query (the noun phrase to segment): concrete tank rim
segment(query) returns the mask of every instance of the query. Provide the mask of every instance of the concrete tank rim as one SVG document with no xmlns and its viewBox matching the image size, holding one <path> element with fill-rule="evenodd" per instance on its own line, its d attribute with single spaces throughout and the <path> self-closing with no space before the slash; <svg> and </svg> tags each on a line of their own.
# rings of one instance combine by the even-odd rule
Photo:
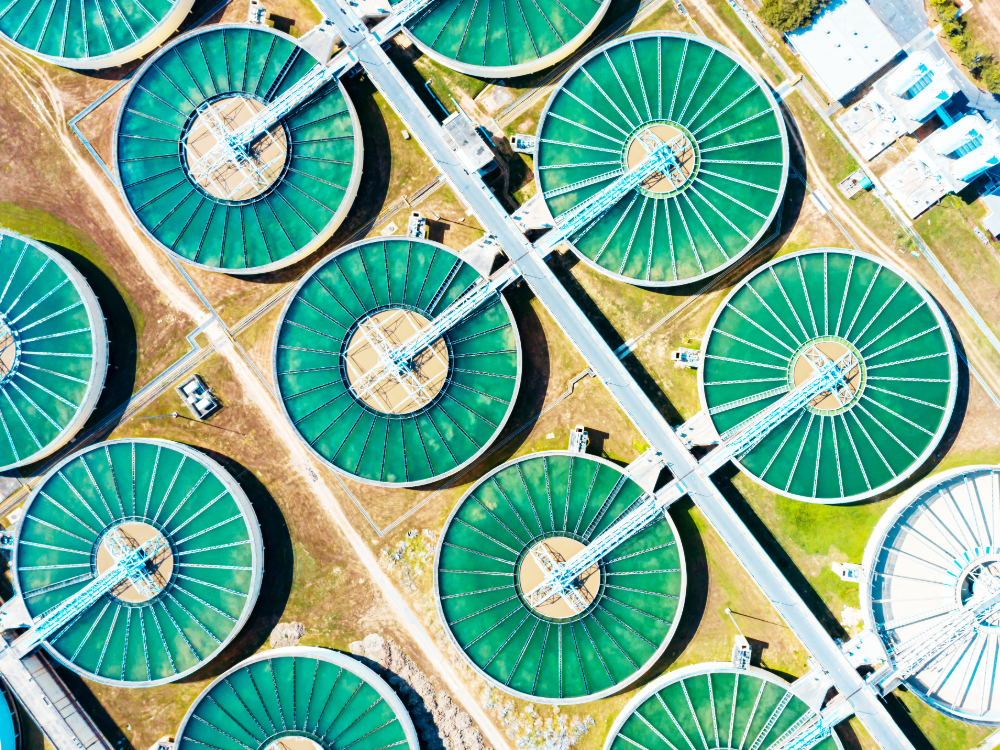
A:
<svg viewBox="0 0 1000 750">
<path fill-rule="evenodd" d="M 161 45 L 174 33 L 194 6 L 195 0 L 176 0 L 174 6 L 147 34 L 128 45 L 117 50 L 96 57 L 74 58 L 43 54 L 13 40 L 7 35 L 0 33 L 0 37 L 8 44 L 33 57 L 68 69 L 81 71 L 102 70 L 119 66 L 137 59 L 147 54 Z"/>
<path fill-rule="evenodd" d="M 969 465 L 955 467 L 927 476 L 909 488 L 889 506 L 874 527 L 865 546 L 862 565 L 865 572 L 871 571 L 878 553 L 883 548 L 887 536 L 904 511 L 913 506 L 934 487 L 964 474 L 987 472 L 1000 473 L 1000 465 L 976 463 Z M 929 695 L 908 680 L 903 683 L 924 703 L 947 716 L 969 724 L 992 727 L 1000 727 L 1000 718 L 990 721 L 985 721 L 956 710 L 948 704 Z M 877 634 L 874 615 L 870 577 L 866 575 L 859 592 L 862 613 L 866 630 Z M 881 652 L 888 662 L 888 652 L 882 637 L 877 637 Z"/>
<path fill-rule="evenodd" d="M 55 453 L 71 441 L 92 415 L 105 386 L 108 366 L 109 347 L 106 323 L 98 299 L 89 284 L 80 272 L 67 258 L 41 241 L 0 227 L 0 236 L 8 236 L 28 244 L 42 252 L 55 263 L 73 284 L 80 296 L 88 316 L 92 339 L 92 374 L 83 398 L 73 418 L 52 442 L 25 458 L 5 466 L 0 466 L 0 472 L 26 465 L 45 458 Z"/>
<path fill-rule="evenodd" d="M 153 64 L 177 45 L 196 35 L 234 28 L 273 34 L 292 43 L 306 54 L 312 55 L 299 43 L 299 39 L 274 28 L 238 22 L 227 22 L 206 26 L 196 27 L 178 35 L 145 61 L 133 74 L 127 87 L 121 106 L 115 116 L 112 137 L 111 171 L 118 194 L 133 223 L 142 233 L 149 240 L 173 262 L 191 266 L 207 272 L 242 277 L 265 275 L 301 262 L 329 240 L 346 219 L 356 198 L 362 175 L 364 150 L 360 121 L 355 107 L 340 77 L 337 83 L 352 123 L 354 147 L 351 177 L 347 190 L 336 211 L 324 227 L 309 242 L 286 257 L 265 265 L 246 268 L 227 269 L 196 262 L 186 258 L 163 244 L 138 217 L 125 194 L 119 169 L 118 146 L 121 125 L 125 112 L 125 106 L 138 83 Z"/>
<path fill-rule="evenodd" d="M 648 672 L 662 655 L 673 640 L 683 615 L 688 585 L 688 576 L 684 548 L 677 526 L 668 512 L 664 516 L 672 531 L 678 553 L 681 576 L 681 592 L 678 599 L 677 615 L 657 651 L 628 678 L 602 691 L 571 699 L 564 699 L 535 696 L 512 689 L 481 670 L 468 656 L 447 624 L 441 603 L 439 584 L 439 573 L 440 557 L 444 535 L 458 511 L 474 490 L 505 468 L 530 459 L 552 456 L 583 457 L 619 471 L 624 476 L 624 468 L 603 457 L 563 450 L 549 450 L 527 454 L 505 462 L 476 480 L 454 505 L 443 524 L 433 560 L 433 594 L 437 613 L 447 639 L 471 669 L 491 687 L 522 700 L 547 705 L 580 705 L 623 692 Z"/>
<path fill-rule="evenodd" d="M 536 184 L 541 185 L 538 158 L 539 135 L 556 96 L 582 66 L 604 51 L 625 42 L 652 37 L 677 38 L 696 41 L 726 56 L 748 74 L 765 96 L 775 116 L 781 137 L 783 166 L 779 189 L 771 211 L 760 229 L 739 253 L 732 256 L 729 261 L 707 272 L 684 279 L 657 282 L 631 278 L 604 268 L 578 250 L 575 244 L 568 239 L 564 242 L 580 260 L 595 270 L 613 279 L 645 288 L 673 288 L 695 283 L 723 273 L 733 268 L 751 252 L 757 248 L 757 244 L 771 225 L 783 205 L 790 166 L 790 154 L 787 131 L 779 104 L 767 82 L 734 51 L 719 42 L 687 32 L 667 30 L 655 30 L 624 35 L 611 40 L 592 50 L 579 60 L 560 78 L 545 104 L 535 129 L 535 145 L 532 151 L 532 169 Z"/>
<path fill-rule="evenodd" d="M 499 422 L 492 438 L 472 456 L 460 465 L 444 473 L 422 480 L 411 482 L 394 483 L 363 479 L 340 468 L 330 462 L 311 446 L 294 426 L 293 421 L 285 406 L 285 400 L 281 396 L 280 387 L 276 385 L 277 400 L 283 416 L 296 437 L 311 454 L 339 477 L 347 478 L 370 486 L 403 489 L 421 487 L 453 476 L 472 467 L 476 462 L 488 453 L 508 423 L 519 395 L 523 372 L 523 349 L 517 323 L 506 297 L 502 293 L 498 296 L 506 311 L 515 337 L 517 353 L 517 374 L 511 400 L 503 419 Z M 446 251 L 476 270 L 460 253 L 432 240 L 421 240 L 399 236 L 366 238 L 341 247 L 317 263 L 304 274 L 295 284 L 281 308 L 272 342 L 270 363 L 272 373 L 277 373 L 278 342 L 281 329 L 291 305 L 305 284 L 328 263 L 345 253 L 366 245 L 397 240 L 428 244 L 438 250 Z M 483 274 L 476 271 L 482 279 Z"/>
<path fill-rule="evenodd" d="M 751 665 L 744 669 L 736 668 L 729 662 L 700 662 L 665 672 L 649 682 L 626 703 L 615 718 L 605 740 L 602 750 L 610 750 L 622 727 L 639 706 L 664 687 L 677 681 L 691 677 L 715 673 L 749 674 L 784 689 L 796 697 L 792 689 L 793 683 L 787 681 L 776 674 L 765 669 Z M 838 750 L 843 750 L 843 745 L 834 731 L 831 736 L 834 737 Z"/>
<path fill-rule="evenodd" d="M 183 716 L 176 732 L 175 749 L 178 740 L 182 737 L 195 711 L 205 696 L 220 683 L 236 672 L 258 662 L 275 658 L 294 657 L 316 658 L 336 665 L 353 673 L 375 689 L 383 700 L 390 705 L 404 729 L 410 750 L 420 750 L 419 740 L 410 715 L 402 701 L 383 678 L 357 658 L 336 650 L 317 646 L 291 646 L 267 650 L 253 655 L 241 661 L 212 680 L 195 698 Z"/>
<path fill-rule="evenodd" d="M 487 78 L 507 78 L 528 75 L 553 66 L 570 56 L 586 42 L 603 19 L 613 0 L 602 0 L 602 4 L 592 18 L 577 35 L 556 50 L 533 61 L 527 63 L 505 66 L 479 66 L 462 62 L 446 56 L 434 50 L 421 40 L 404 24 L 401 28 L 411 42 L 417 46 L 421 52 L 445 67 L 476 77 Z"/>
<path fill-rule="evenodd" d="M 807 248 L 779 256 L 760 266 L 736 283 L 727 295 L 719 304 L 706 327 L 706 334 L 702 341 L 702 350 L 706 349 L 719 317 L 735 294 L 754 278 L 775 265 L 797 257 L 824 252 L 835 252 L 853 256 L 874 262 L 885 267 L 913 287 L 924 300 L 933 314 L 944 335 L 948 356 L 951 379 L 947 406 L 939 428 L 925 450 L 911 463 L 906 472 L 896 476 L 891 481 L 864 493 L 826 500 L 789 493 L 760 479 L 744 467 L 743 463 L 733 459 L 729 459 L 744 475 L 767 490 L 780 496 L 817 505 L 841 505 L 874 499 L 906 481 L 925 465 L 943 437 L 949 426 L 957 397 L 958 380 L 956 351 L 950 329 L 936 300 L 926 289 L 902 268 L 873 254 L 858 250 L 831 246 Z M 697 386 L 701 411 L 707 411 L 703 368 L 699 367 L 697 373 Z M 713 434 L 719 437 L 713 421 L 709 418 Z"/>
<path fill-rule="evenodd" d="M 193 673 L 220 656 L 241 631 L 252 613 L 257 600 L 264 573 L 263 542 L 257 517 L 248 497 L 226 468 L 206 453 L 187 444 L 158 438 L 121 438 L 96 443 L 65 457 L 48 470 L 32 491 L 23 506 L 26 514 L 48 480 L 66 464 L 94 450 L 121 443 L 140 443 L 154 445 L 176 451 L 206 466 L 226 487 L 238 506 L 250 536 L 253 568 L 250 589 L 240 617 L 227 636 L 208 657 L 187 670 L 162 679 L 133 682 L 109 679 L 83 669 L 71 663 L 46 640 L 40 645 L 66 669 L 88 680 L 116 687 L 133 688 L 151 687 L 173 683 Z M 12 582 L 15 596 L 22 597 L 17 575 L 17 553 L 23 525 L 17 523 L 10 564 Z"/>
</svg>

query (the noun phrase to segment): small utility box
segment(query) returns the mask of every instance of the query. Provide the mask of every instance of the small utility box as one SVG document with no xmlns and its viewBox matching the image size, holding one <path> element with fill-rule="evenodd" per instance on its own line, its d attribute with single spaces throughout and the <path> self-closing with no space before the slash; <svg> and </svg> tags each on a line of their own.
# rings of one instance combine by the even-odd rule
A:
<svg viewBox="0 0 1000 750">
<path fill-rule="evenodd" d="M 420 212 L 413 211 L 408 219 L 407 236 L 419 239 L 427 239 L 427 222 Z"/>
<path fill-rule="evenodd" d="M 863 569 L 861 565 L 846 563 L 834 563 L 830 566 L 834 573 L 840 577 L 844 582 L 860 583 L 864 576 Z"/>
<path fill-rule="evenodd" d="M 196 374 L 175 388 L 197 420 L 203 420 L 221 408 L 221 402 L 207 387 L 201 378 Z"/>
<path fill-rule="evenodd" d="M 735 643 L 733 648 L 731 660 L 732 666 L 738 669 L 745 670 L 750 666 L 752 654 L 752 650 L 746 638 L 742 635 L 735 636 Z"/>
<path fill-rule="evenodd" d="M 700 350 L 681 347 L 671 353 L 672 360 L 675 362 L 675 367 L 684 367 L 694 369 L 698 368 L 700 361 Z"/>
<path fill-rule="evenodd" d="M 583 425 L 577 425 L 572 430 L 569 437 L 568 452 L 585 453 L 589 440 L 588 432 Z"/>
<path fill-rule="evenodd" d="M 531 135 L 523 134 L 518 133 L 510 137 L 510 143 L 512 150 L 518 153 L 524 153 L 531 154 L 535 151 L 536 137 Z"/>
</svg>

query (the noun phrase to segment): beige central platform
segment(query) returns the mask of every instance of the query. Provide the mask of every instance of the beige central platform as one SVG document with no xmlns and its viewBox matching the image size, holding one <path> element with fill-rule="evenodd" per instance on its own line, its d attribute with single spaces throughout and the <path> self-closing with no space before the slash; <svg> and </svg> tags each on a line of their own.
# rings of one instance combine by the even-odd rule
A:
<svg viewBox="0 0 1000 750">
<path fill-rule="evenodd" d="M 308 737 L 294 736 L 286 736 L 275 741 L 266 747 L 265 750 L 323 750 L 320 745 Z"/>
<path fill-rule="evenodd" d="M 124 523 L 118 527 L 118 532 L 133 550 L 161 533 L 153 527 L 141 522 Z M 152 579 L 158 583 L 161 589 L 170 580 L 174 565 L 172 552 L 167 548 L 155 556 L 147 565 L 147 571 Z M 110 593 L 119 600 L 132 603 L 147 601 L 151 597 L 141 594 L 127 579 Z M 97 552 L 97 566 L 98 574 L 102 574 L 115 564 L 115 560 L 108 549 L 106 541 L 102 543 Z"/>
<path fill-rule="evenodd" d="M 793 386 L 798 387 L 814 373 L 814 369 L 803 352 L 795 363 L 793 371 Z M 816 342 L 815 347 L 832 361 L 836 361 L 849 351 L 847 347 L 835 341 Z M 825 391 L 812 400 L 810 404 L 814 409 L 832 411 L 841 408 L 840 402 L 834 397 L 830 391 Z M 853 369 L 845 374 L 847 382 L 855 393 L 860 389 L 862 382 L 862 370 L 859 361 Z"/>
<path fill-rule="evenodd" d="M 581 542 L 565 537 L 552 537 L 539 542 L 535 547 L 544 545 L 557 561 L 563 563 L 585 547 Z M 519 580 L 522 592 L 529 592 L 542 582 L 545 574 L 530 552 L 522 561 L 519 573 Z M 562 597 L 557 595 L 548 599 L 534 610 L 547 617 L 556 618 L 567 618 L 577 614 Z M 599 566 L 595 565 L 577 579 L 577 589 L 587 602 L 591 602 L 598 592 L 600 584 Z"/>
<path fill-rule="evenodd" d="M 285 130 L 279 123 L 250 144 L 248 151 L 252 164 L 262 171 L 262 175 L 245 182 L 248 171 L 226 161 L 203 176 L 195 175 L 201 188 L 214 197 L 231 200 L 247 200 L 261 194 L 269 188 L 281 174 L 286 160 L 288 147 Z M 263 103 L 241 96 L 234 96 L 213 102 L 209 105 L 222 120 L 231 133 L 265 107 Z M 197 118 L 184 139 L 189 170 L 205 154 L 217 144 L 217 138 L 209 126 L 210 114 L 204 110 Z"/>
<path fill-rule="evenodd" d="M 686 181 L 691 174 L 695 165 L 695 154 L 690 142 L 686 138 L 681 148 L 673 152 Z M 641 186 L 652 193 L 669 193 L 677 188 L 673 182 L 660 172 L 656 172 L 648 178 Z M 629 145 L 627 155 L 627 165 L 629 170 L 633 170 L 647 155 L 647 150 L 641 141 L 636 136 Z M 682 133 L 678 129 L 668 125 L 653 125 L 649 129 L 664 142 L 668 142 Z"/>
<path fill-rule="evenodd" d="M 16 358 L 16 344 L 12 332 L 4 321 L 0 318 L 0 379 L 8 374 L 14 366 Z"/>
<path fill-rule="evenodd" d="M 396 414 L 410 413 L 424 406 L 432 400 L 443 387 L 449 368 L 449 355 L 443 338 L 439 338 L 415 357 L 410 371 L 422 387 L 422 392 L 414 393 L 394 376 L 387 377 L 369 394 L 360 399 L 368 406 L 383 413 Z M 389 309 L 376 314 L 368 319 L 388 341 L 397 346 L 404 343 L 429 324 L 428 318 L 412 311 L 401 309 Z M 379 361 L 378 353 L 359 328 L 351 339 L 345 353 L 345 360 L 350 384 L 353 388 L 363 376 L 377 366 Z"/>
</svg>

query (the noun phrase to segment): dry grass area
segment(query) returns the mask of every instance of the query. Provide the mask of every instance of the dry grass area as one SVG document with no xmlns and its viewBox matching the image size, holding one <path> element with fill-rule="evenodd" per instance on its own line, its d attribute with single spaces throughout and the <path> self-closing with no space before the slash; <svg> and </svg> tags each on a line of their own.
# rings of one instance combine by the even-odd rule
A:
<svg viewBox="0 0 1000 750">
<path fill-rule="evenodd" d="M 96 77 L 83 76 L 33 60 L 0 44 L 3 63 L 12 66 L 0 79 L 0 129 L 5 145 L 6 160 L 0 171 L 0 225 L 52 244 L 78 265 L 94 286 L 106 286 L 120 297 L 113 301 L 127 307 L 133 323 L 132 341 L 121 340 L 121 346 L 132 353 L 130 366 L 134 368 L 134 385 L 142 385 L 187 349 L 182 336 L 195 326 L 191 318 L 169 300 L 164 288 L 184 283 L 165 258 L 157 258 L 157 272 L 166 283 L 158 285 L 136 259 L 133 251 L 116 230 L 112 220 L 60 143 L 39 126 L 40 111 L 57 123 L 68 113 L 80 110 L 108 84 Z M 20 81 L 36 87 L 29 97 L 20 86 Z M 90 159 L 79 145 L 78 152 L 85 159 Z M 143 249 L 150 254 L 156 252 L 148 246 Z"/>
<path fill-rule="evenodd" d="M 411 211 L 419 211 L 427 220 L 428 239 L 441 243 L 454 250 L 460 251 L 483 236 L 484 232 L 474 215 L 466 215 L 466 208 L 459 200 L 452 189 L 444 184 L 421 201 L 411 204 L 407 203 L 400 210 L 388 217 L 380 230 L 373 230 L 367 235 L 374 238 L 406 235 L 407 224 Z M 388 222 L 395 224 L 397 230 L 393 233 L 383 234 L 388 228 Z"/>
<path fill-rule="evenodd" d="M 970 36 L 985 45 L 995 58 L 1000 58 L 1000 0 L 974 0 L 972 9 L 964 16 L 970 28 Z"/>
</svg>

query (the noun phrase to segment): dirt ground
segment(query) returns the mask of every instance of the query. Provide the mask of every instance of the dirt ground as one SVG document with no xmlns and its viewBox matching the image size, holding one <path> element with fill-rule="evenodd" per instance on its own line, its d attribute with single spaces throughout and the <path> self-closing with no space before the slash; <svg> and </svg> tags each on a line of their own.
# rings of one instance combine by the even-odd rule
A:
<svg viewBox="0 0 1000 750">
<path fill-rule="evenodd" d="M 187 348 L 176 344 L 204 313 L 196 299 L 164 257 L 147 243 L 124 215 L 106 210 L 109 202 L 118 204 L 114 189 L 66 127 L 66 117 L 98 94 L 102 81 L 40 63 L 6 46 L 0 46 L 0 63 L 6 71 L 0 79 L 0 135 L 5 143 L 6 165 L 0 172 L 0 193 L 8 209 L 3 214 L 3 225 L 69 250 L 68 257 L 79 265 L 76 253 L 95 267 L 85 270 L 115 289 L 133 317 L 132 343 L 121 341 L 122 347 L 139 352 L 138 359 L 125 366 L 134 367 L 136 386 L 145 383 Z"/>
</svg>

